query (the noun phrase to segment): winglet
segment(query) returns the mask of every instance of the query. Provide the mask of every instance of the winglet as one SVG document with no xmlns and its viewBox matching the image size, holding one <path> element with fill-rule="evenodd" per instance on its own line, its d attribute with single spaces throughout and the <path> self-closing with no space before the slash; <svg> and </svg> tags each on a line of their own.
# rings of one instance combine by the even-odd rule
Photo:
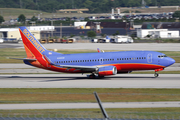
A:
<svg viewBox="0 0 180 120">
<path fill-rule="evenodd" d="M 97 48 L 97 51 L 100 53 L 101 52 L 99 48 Z"/>
</svg>

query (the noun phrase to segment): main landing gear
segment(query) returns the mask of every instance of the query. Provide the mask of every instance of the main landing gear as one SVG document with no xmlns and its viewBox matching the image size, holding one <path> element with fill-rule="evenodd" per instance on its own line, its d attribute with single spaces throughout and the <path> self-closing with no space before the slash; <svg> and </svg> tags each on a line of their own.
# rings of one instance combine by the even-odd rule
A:
<svg viewBox="0 0 180 120">
<path fill-rule="evenodd" d="M 92 79 L 96 78 L 96 76 L 93 72 L 92 74 L 88 75 L 88 78 Z"/>
<path fill-rule="evenodd" d="M 99 76 L 93 73 L 89 75 L 86 76 L 90 79 L 93 79 L 98 78 L 96 79 L 100 78 L 104 78 L 104 76 Z"/>
</svg>

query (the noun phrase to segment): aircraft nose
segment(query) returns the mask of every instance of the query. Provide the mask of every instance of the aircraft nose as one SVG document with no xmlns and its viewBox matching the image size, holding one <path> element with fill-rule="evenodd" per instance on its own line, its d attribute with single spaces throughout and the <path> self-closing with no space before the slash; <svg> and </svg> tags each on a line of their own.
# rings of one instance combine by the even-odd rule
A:
<svg viewBox="0 0 180 120">
<path fill-rule="evenodd" d="M 175 63 L 175 60 L 171 58 L 169 58 L 168 63 L 169 61 L 169 66 Z"/>
</svg>

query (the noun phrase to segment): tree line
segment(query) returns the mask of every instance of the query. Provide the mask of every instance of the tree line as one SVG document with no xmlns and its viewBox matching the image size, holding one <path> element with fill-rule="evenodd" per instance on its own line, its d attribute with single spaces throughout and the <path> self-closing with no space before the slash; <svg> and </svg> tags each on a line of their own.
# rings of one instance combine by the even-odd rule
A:
<svg viewBox="0 0 180 120">
<path fill-rule="evenodd" d="M 140 7 L 142 4 L 142 0 L 0 0 L 0 8 L 20 8 L 36 10 L 40 10 L 46 12 L 56 12 L 56 10 L 63 9 L 73 9 L 88 8 L 90 13 L 101 13 L 110 12 L 111 9 L 109 8 L 116 7 Z M 143 0 L 145 1 L 147 6 L 179 6 L 180 4 L 180 0 Z"/>
</svg>

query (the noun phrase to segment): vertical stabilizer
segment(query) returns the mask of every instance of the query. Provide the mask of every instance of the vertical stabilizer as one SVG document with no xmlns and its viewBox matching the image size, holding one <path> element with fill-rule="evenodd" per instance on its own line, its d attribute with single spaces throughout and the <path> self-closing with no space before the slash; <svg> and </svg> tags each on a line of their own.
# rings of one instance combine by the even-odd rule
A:
<svg viewBox="0 0 180 120">
<path fill-rule="evenodd" d="M 35 58 L 43 56 L 47 51 L 40 43 L 30 32 L 26 27 L 19 27 L 20 35 L 21 33 L 22 41 L 23 41 L 26 52 L 28 58 Z"/>
</svg>

